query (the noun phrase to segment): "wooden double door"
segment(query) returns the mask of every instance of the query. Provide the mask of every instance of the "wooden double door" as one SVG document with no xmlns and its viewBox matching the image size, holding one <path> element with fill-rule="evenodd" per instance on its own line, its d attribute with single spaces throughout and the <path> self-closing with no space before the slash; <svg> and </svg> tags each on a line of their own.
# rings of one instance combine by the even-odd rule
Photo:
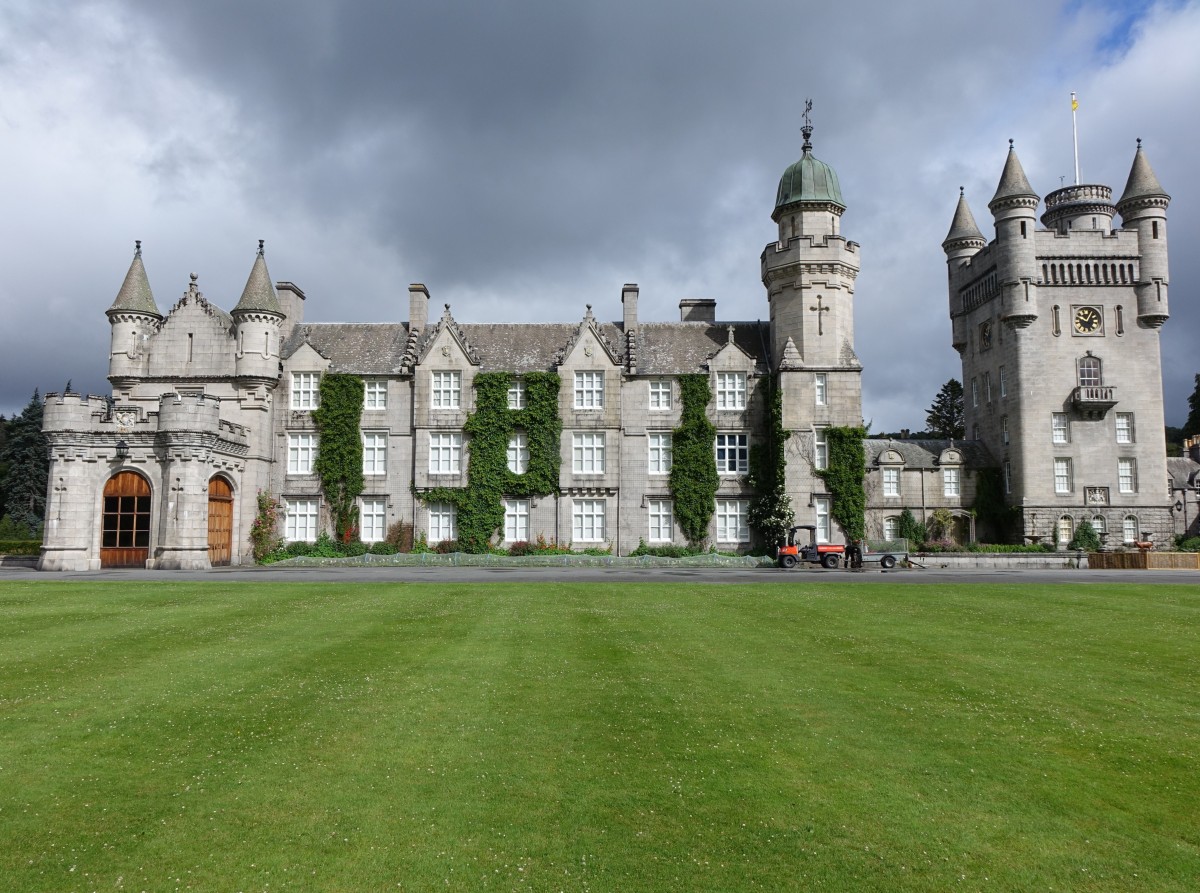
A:
<svg viewBox="0 0 1200 893">
<path fill-rule="evenodd" d="M 227 566 L 231 564 L 234 498 L 231 484 L 222 477 L 217 476 L 210 479 L 208 491 L 208 553 L 209 561 L 212 566 Z"/>
<path fill-rule="evenodd" d="M 102 568 L 145 567 L 149 551 L 151 504 L 151 489 L 148 481 L 138 473 L 131 471 L 122 471 L 107 481 L 103 492 L 102 527 L 100 558 Z"/>
</svg>

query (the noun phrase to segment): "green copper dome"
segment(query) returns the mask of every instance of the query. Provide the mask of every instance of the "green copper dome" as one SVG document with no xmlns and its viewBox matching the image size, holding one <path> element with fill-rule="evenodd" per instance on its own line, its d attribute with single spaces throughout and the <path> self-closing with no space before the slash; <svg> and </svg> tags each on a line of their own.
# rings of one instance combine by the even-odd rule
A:
<svg viewBox="0 0 1200 893">
<path fill-rule="evenodd" d="M 832 203 L 842 210 L 846 209 L 836 172 L 827 164 L 813 157 L 810 139 L 812 129 L 806 126 L 803 131 L 805 138 L 802 157 L 786 169 L 779 182 L 775 212 L 789 205 L 802 202 Z"/>
</svg>

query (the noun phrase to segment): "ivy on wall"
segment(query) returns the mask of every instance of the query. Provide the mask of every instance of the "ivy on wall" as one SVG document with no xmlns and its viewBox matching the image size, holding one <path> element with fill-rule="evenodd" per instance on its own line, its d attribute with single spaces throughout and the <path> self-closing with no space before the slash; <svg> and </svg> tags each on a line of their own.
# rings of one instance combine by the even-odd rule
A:
<svg viewBox="0 0 1200 893">
<path fill-rule="evenodd" d="M 363 490 L 363 446 L 360 431 L 360 422 L 364 398 L 365 385 L 361 378 L 350 374 L 326 373 L 320 380 L 318 408 L 311 413 L 320 436 L 314 470 L 321 482 L 321 487 L 331 511 L 336 537 L 340 541 L 349 540 L 357 526 L 358 513 L 356 500 Z"/>
<path fill-rule="evenodd" d="M 712 398 L 709 375 L 702 373 L 680 375 L 681 413 L 680 427 L 673 430 L 673 458 L 668 485 L 674 502 L 674 513 L 681 529 L 693 547 L 699 547 L 707 537 L 710 522 L 715 510 L 715 496 L 719 483 L 714 451 L 716 429 L 707 417 L 706 408 Z"/>
<path fill-rule="evenodd" d="M 866 498 L 864 484 L 866 470 L 864 440 L 867 431 L 861 427 L 830 427 L 825 430 L 828 452 L 827 468 L 815 470 L 816 475 L 822 477 L 832 498 L 831 514 L 841 527 L 848 541 L 862 540 L 865 535 L 865 508 Z"/>
<path fill-rule="evenodd" d="M 794 515 L 790 498 L 786 493 L 786 468 L 785 445 L 790 433 L 783 425 L 782 390 L 777 373 L 760 379 L 755 394 L 761 394 L 765 405 L 763 438 L 751 444 L 748 483 L 757 492 L 749 507 L 748 522 L 768 545 L 783 539 L 794 522 Z"/>
<path fill-rule="evenodd" d="M 479 373 L 474 379 L 476 409 L 468 417 L 463 429 L 469 439 L 468 482 L 466 488 L 439 487 L 415 494 L 425 503 L 447 502 L 456 506 L 459 549 L 465 552 L 480 553 L 490 549 L 492 539 L 504 523 L 503 498 L 526 498 L 549 495 L 558 492 L 561 459 L 560 446 L 562 425 L 558 407 L 561 378 L 555 373 L 530 373 L 520 376 L 526 391 L 526 408 L 509 410 L 507 403 L 509 389 L 515 379 L 511 373 Z M 508 468 L 508 446 L 510 437 L 519 430 L 526 435 L 529 453 L 528 465 L 525 474 L 517 474 Z"/>
</svg>

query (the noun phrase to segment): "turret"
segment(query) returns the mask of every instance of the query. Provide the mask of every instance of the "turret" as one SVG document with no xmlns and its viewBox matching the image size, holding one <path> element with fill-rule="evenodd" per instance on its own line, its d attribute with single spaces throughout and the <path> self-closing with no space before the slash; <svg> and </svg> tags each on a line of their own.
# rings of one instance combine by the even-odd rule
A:
<svg viewBox="0 0 1200 893">
<path fill-rule="evenodd" d="M 111 326 L 111 342 L 108 378 L 115 386 L 125 379 L 145 376 L 148 370 L 149 356 L 146 342 L 162 319 L 153 296 L 141 258 L 141 241 L 135 241 L 135 255 L 116 299 L 106 312 Z"/>
<path fill-rule="evenodd" d="M 996 192 L 988 206 L 995 220 L 996 240 L 993 249 L 996 265 L 998 283 L 1001 291 L 1001 317 L 1013 327 L 1022 328 L 1030 325 L 1038 316 L 1036 296 L 1037 266 L 1034 230 L 1039 198 L 1030 185 L 1010 140 L 1009 152 Z"/>
<path fill-rule="evenodd" d="M 1168 266 L 1166 212 L 1170 199 L 1157 180 L 1138 139 L 1136 153 L 1125 189 L 1116 206 L 1125 229 L 1135 229 L 1139 236 L 1140 269 L 1136 286 L 1139 324 L 1151 328 L 1159 328 L 1168 319 Z"/>
<path fill-rule="evenodd" d="M 235 374 L 240 378 L 266 383 L 278 381 L 280 373 L 280 356 L 281 326 L 285 318 L 270 278 L 265 262 L 263 241 L 260 240 L 256 258 L 240 300 L 231 312 L 237 334 L 237 352 L 235 356 Z"/>
<path fill-rule="evenodd" d="M 965 197 L 965 191 L 960 186 L 960 194 L 949 232 L 942 244 L 948 263 L 953 267 L 960 266 L 985 247 L 986 241 L 979 229 Z"/>
</svg>

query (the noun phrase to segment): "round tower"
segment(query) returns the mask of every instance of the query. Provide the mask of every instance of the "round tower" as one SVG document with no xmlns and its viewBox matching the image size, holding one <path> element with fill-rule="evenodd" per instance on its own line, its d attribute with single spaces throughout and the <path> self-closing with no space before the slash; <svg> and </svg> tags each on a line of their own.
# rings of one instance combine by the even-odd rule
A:
<svg viewBox="0 0 1200 893">
<path fill-rule="evenodd" d="M 163 318 L 159 312 L 151 290 L 141 257 L 141 241 L 135 241 L 135 255 L 119 292 L 110 308 L 106 311 L 111 327 L 111 341 L 108 378 L 116 388 L 128 379 L 146 376 L 148 371 L 149 355 L 146 342 Z"/>
<path fill-rule="evenodd" d="M 997 275 L 1002 297 L 1001 316 L 1004 321 L 1017 328 L 1023 328 L 1032 324 L 1038 316 L 1036 296 L 1037 266 L 1034 230 L 1039 197 L 1031 188 L 1010 139 L 1009 151 L 999 184 L 989 206 L 995 222 L 996 238 L 994 247 Z"/>
<path fill-rule="evenodd" d="M 235 374 L 239 378 L 255 384 L 276 383 L 280 374 L 280 356 L 281 326 L 285 318 L 266 266 L 263 240 L 259 240 L 258 253 L 240 300 L 231 313 L 237 331 L 237 351 L 235 357 Z"/>
<path fill-rule="evenodd" d="M 1138 139 L 1136 153 L 1125 189 L 1116 207 L 1125 229 L 1135 229 L 1138 233 L 1140 264 L 1136 287 L 1139 324 L 1149 328 L 1159 328 L 1168 319 L 1168 266 L 1166 212 L 1170 199 L 1157 180 Z"/>
</svg>

